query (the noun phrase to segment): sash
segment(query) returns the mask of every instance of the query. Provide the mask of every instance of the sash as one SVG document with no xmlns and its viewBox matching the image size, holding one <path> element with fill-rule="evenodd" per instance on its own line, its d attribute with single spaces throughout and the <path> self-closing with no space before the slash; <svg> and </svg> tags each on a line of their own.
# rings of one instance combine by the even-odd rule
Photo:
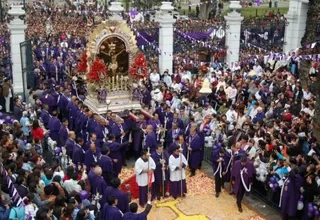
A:
<svg viewBox="0 0 320 220">
<path fill-rule="evenodd" d="M 283 194 L 283 191 L 287 182 L 288 182 L 289 178 L 286 178 L 286 179 L 283 184 L 281 188 L 280 199 L 279 203 L 279 207 L 281 207 L 282 198 Z"/>
<path fill-rule="evenodd" d="M 246 170 L 246 168 L 242 168 L 244 169 L 241 169 L 240 174 L 241 180 L 244 187 L 247 192 L 250 192 L 251 190 L 251 188 L 252 184 L 249 185 L 249 187 L 246 185 L 244 179 L 243 174 Z"/>
<path fill-rule="evenodd" d="M 216 175 L 218 171 L 220 171 L 219 176 L 220 174 L 220 178 L 222 178 L 222 162 L 220 161 L 218 165 L 218 167 L 214 174 L 213 173 L 214 177 Z"/>
</svg>

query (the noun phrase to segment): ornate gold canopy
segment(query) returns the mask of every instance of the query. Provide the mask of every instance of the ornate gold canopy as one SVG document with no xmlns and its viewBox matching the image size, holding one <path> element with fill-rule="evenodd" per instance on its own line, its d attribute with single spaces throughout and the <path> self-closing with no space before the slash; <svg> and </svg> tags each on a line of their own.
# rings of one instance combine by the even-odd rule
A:
<svg viewBox="0 0 320 220">
<path fill-rule="evenodd" d="M 116 38 L 123 42 L 125 47 L 125 51 L 129 54 L 129 64 L 131 64 L 135 55 L 137 54 L 138 50 L 136 43 L 136 39 L 134 34 L 126 23 L 112 20 L 109 20 L 97 26 L 97 27 L 90 35 L 89 40 L 89 44 L 87 50 L 87 54 L 88 58 L 94 59 L 95 56 L 99 54 L 102 48 L 105 47 L 101 45 L 109 39 Z M 108 45 L 113 47 L 113 44 Z"/>
</svg>

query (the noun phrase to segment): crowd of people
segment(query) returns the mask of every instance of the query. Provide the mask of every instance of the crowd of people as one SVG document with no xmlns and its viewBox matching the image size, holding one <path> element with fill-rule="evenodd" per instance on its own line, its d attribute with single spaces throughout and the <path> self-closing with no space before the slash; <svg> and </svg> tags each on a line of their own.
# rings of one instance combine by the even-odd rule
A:
<svg viewBox="0 0 320 220">
<path fill-rule="evenodd" d="M 159 73 L 156 64 L 150 70 L 150 74 L 140 82 L 142 111 L 128 109 L 120 116 L 109 110 L 103 117 L 94 113 L 84 103 L 86 92 L 85 87 L 80 87 L 68 76 L 74 71 L 85 49 L 87 34 L 104 18 L 90 12 L 82 14 L 66 13 L 70 9 L 34 4 L 28 6 L 26 35 L 33 39 L 34 83 L 26 100 L 14 96 L 10 80 L 5 78 L 2 88 L 4 100 L 2 109 L 13 117 L 1 115 L 0 133 L 2 162 L 0 210 L 0 219 L 96 219 L 146 219 L 151 207 L 151 201 L 170 196 L 174 198 L 187 196 L 186 174 L 187 167 L 192 177 L 201 168 L 205 152 L 211 149 L 211 159 L 215 184 L 215 196 L 218 197 L 225 182 L 229 182 L 236 197 L 238 210 L 242 212 L 241 201 L 245 193 L 256 187 L 272 201 L 281 205 L 283 219 L 295 218 L 312 219 L 318 208 L 320 156 L 319 143 L 315 136 L 312 121 L 315 116 L 315 102 L 318 89 L 316 85 L 318 65 L 314 60 L 308 85 L 298 79 L 297 60 L 291 59 L 288 65 L 275 69 L 277 62 L 265 63 L 262 53 L 250 62 L 227 67 L 217 59 L 205 64 L 200 62 L 198 53 L 191 51 L 174 56 L 174 69 Z M 129 159 L 134 159 L 139 193 L 139 205 L 146 208 L 142 213 L 137 213 L 138 204 L 130 201 L 130 187 L 125 191 L 120 189 L 121 182 L 119 175 Z M 200 92 L 207 85 L 211 92 L 205 96 Z M 4 24 L 1 36 L 10 36 Z M 205 30 L 211 22 L 201 21 Z M 9 50 L 8 45 L 2 44 L 1 49 Z M 2 73 L 8 73 L 7 69 L 1 65 Z M 191 30 L 182 23 L 179 27 Z M 10 109 L 10 99 L 14 103 Z M 155 56 L 153 65 L 158 62 Z"/>
</svg>

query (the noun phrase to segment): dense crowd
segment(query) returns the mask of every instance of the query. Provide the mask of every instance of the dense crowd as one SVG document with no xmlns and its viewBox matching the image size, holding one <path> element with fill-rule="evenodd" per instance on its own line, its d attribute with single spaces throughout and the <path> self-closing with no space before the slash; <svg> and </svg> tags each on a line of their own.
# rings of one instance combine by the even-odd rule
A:
<svg viewBox="0 0 320 220">
<path fill-rule="evenodd" d="M 121 117 L 109 110 L 104 117 L 96 114 L 83 103 L 86 93 L 85 87 L 71 80 L 70 73 L 74 74 L 79 60 L 85 49 L 87 35 L 102 18 L 96 15 L 69 13 L 67 8 L 34 5 L 28 5 L 26 36 L 33 39 L 34 83 L 26 100 L 14 96 L 10 79 L 5 79 L 2 87 L 3 111 L 12 114 L 13 119 L 1 114 L 0 136 L 3 171 L 1 177 L 0 219 L 93 219 L 101 217 L 107 219 L 134 219 L 139 215 L 144 220 L 151 208 L 149 200 L 160 199 L 161 175 L 155 178 L 152 188 L 151 198 L 146 198 L 146 189 L 141 188 L 140 206 L 148 204 L 144 212 L 137 214 L 138 203 L 130 203 L 130 193 L 120 189 L 121 181 L 118 177 L 129 158 L 137 159 L 136 170 L 137 174 L 148 174 L 150 168 L 137 171 L 138 164 L 148 160 L 147 148 L 151 149 L 151 156 L 156 162 L 153 167 L 155 174 L 164 167 L 169 176 L 170 195 L 175 198 L 186 194 L 185 177 L 174 176 L 174 172 L 182 171 L 189 166 L 192 177 L 201 167 L 205 152 L 210 151 L 215 180 L 217 198 L 225 182 L 231 182 L 236 195 L 238 208 L 242 213 L 241 200 L 247 189 L 248 184 L 259 190 L 271 201 L 280 203 L 284 219 L 296 217 L 303 219 L 312 219 L 318 212 L 319 174 L 319 143 L 315 136 L 312 121 L 315 116 L 318 62 L 313 61 L 308 83 L 301 82 L 298 77 L 298 62 L 293 58 L 279 69 L 275 61 L 266 64 L 262 54 L 250 51 L 256 57 L 248 62 L 226 66 L 216 57 L 206 64 L 200 63 L 200 53 L 190 50 L 174 55 L 174 70 L 159 73 L 157 69 L 157 57 L 154 55 L 149 77 L 140 81 L 143 111 L 127 110 Z M 248 177 L 243 184 L 235 169 L 240 163 L 246 167 L 246 163 L 255 165 L 256 178 Z M 160 138 L 164 138 L 165 154 L 172 158 L 158 158 L 163 153 Z M 200 21 L 203 30 L 210 26 L 211 22 Z M 200 92 L 207 85 L 210 91 L 205 96 Z M 175 163 L 182 151 L 183 164 Z M 8 37 L 8 30 L 4 26 L 0 33 Z M 192 25 L 188 22 L 177 26 L 192 30 L 184 24 Z M 142 188 L 145 179 L 136 179 Z M 172 166 L 167 170 L 162 160 Z M 14 105 L 10 109 L 10 99 Z M 183 45 L 188 42 L 177 41 Z M 178 187 L 181 182 L 184 189 Z M 194 25 L 198 32 L 200 27 Z M 240 54 L 249 53 L 244 50 Z M 145 23 L 151 26 L 155 23 Z M 8 49 L 2 44 L 2 49 Z"/>
</svg>

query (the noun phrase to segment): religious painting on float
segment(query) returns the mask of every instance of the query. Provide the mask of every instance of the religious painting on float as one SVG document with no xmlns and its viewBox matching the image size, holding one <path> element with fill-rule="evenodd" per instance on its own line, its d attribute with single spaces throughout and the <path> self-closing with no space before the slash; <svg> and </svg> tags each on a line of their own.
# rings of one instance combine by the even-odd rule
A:
<svg viewBox="0 0 320 220">
<path fill-rule="evenodd" d="M 89 40 L 89 47 L 87 52 L 87 56 L 93 60 L 97 57 L 101 59 L 105 63 L 109 78 L 115 77 L 128 76 L 128 72 L 131 65 L 134 59 L 138 52 L 138 48 L 136 44 L 136 40 L 134 34 L 126 23 L 111 20 L 97 26 L 97 27 L 91 34 Z"/>
<path fill-rule="evenodd" d="M 100 58 L 104 61 L 108 70 L 110 74 L 110 76 L 116 76 L 117 74 L 122 75 L 128 75 L 129 63 L 129 54 L 126 50 L 126 46 L 124 41 L 117 37 L 110 36 L 105 39 L 101 44 L 100 49 L 98 56 Z"/>
</svg>

